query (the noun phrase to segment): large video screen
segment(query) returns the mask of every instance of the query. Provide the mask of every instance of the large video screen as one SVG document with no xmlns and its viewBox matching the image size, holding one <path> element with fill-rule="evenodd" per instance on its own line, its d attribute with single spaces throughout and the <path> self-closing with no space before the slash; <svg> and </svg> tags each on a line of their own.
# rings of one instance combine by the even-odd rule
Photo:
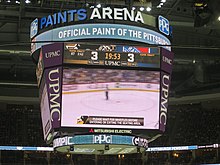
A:
<svg viewBox="0 0 220 165">
<path fill-rule="evenodd" d="M 159 112 L 160 90 L 160 71 L 128 70 L 112 69 L 90 68 L 63 68 L 63 75 L 62 98 L 62 112 L 61 123 L 62 127 L 81 127 L 106 128 L 151 129 L 159 129 Z"/>
</svg>

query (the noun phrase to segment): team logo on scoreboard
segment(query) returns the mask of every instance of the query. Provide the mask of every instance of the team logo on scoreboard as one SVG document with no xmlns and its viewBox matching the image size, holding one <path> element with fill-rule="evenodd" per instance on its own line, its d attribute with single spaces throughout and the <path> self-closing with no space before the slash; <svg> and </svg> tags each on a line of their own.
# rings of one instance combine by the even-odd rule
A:
<svg viewBox="0 0 220 165">
<path fill-rule="evenodd" d="M 114 51 L 116 47 L 115 45 L 102 45 L 96 50 L 103 51 Z"/>
<path fill-rule="evenodd" d="M 38 32 L 38 19 L 36 18 L 31 24 L 30 34 L 30 38 L 34 37 Z"/>
<path fill-rule="evenodd" d="M 130 46 L 123 46 L 123 52 L 129 52 L 140 53 L 140 52 L 136 47 Z"/>
<path fill-rule="evenodd" d="M 73 50 L 71 49 L 75 50 L 79 49 L 80 45 L 81 44 L 72 43 L 71 44 L 67 44 L 66 47 L 68 50 Z"/>
<path fill-rule="evenodd" d="M 169 25 L 169 21 L 165 18 L 163 16 L 159 16 L 158 19 L 158 25 L 159 31 L 167 35 L 171 34 L 170 33 Z"/>
<path fill-rule="evenodd" d="M 87 122 L 88 116 L 81 116 L 77 118 L 77 124 L 86 124 Z"/>
</svg>

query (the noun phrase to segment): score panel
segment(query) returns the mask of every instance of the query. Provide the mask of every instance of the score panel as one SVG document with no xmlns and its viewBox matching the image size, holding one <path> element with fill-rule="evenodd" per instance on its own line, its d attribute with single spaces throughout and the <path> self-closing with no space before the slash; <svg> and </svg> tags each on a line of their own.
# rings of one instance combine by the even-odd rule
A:
<svg viewBox="0 0 220 165">
<path fill-rule="evenodd" d="M 87 47 L 83 45 L 77 44 L 66 44 L 64 48 L 64 63 L 73 64 L 95 65 L 108 66 L 130 67 L 134 67 L 155 68 L 160 68 L 160 49 L 155 47 L 150 48 L 146 47 L 134 47 L 114 45 L 105 46 L 103 45 L 99 46 L 95 45 L 87 45 Z"/>
</svg>

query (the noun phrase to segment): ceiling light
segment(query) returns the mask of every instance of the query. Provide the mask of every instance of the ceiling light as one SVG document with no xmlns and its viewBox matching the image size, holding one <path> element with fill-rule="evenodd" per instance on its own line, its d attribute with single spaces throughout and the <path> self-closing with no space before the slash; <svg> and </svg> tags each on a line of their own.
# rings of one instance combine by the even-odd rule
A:
<svg viewBox="0 0 220 165">
<path fill-rule="evenodd" d="M 157 7 L 157 8 L 161 8 L 164 4 L 162 1 Z"/>
<path fill-rule="evenodd" d="M 167 1 L 165 0 L 161 0 L 162 3 L 165 3 Z"/>
<path fill-rule="evenodd" d="M 6 2 L 10 3 L 12 1 L 8 0 Z"/>
<path fill-rule="evenodd" d="M 95 7 L 100 8 L 101 8 L 101 4 L 99 4 Z"/>
<path fill-rule="evenodd" d="M 144 11 L 144 7 L 140 7 L 140 11 Z"/>
<path fill-rule="evenodd" d="M 218 18 L 218 21 L 220 21 L 220 15 Z"/>
<path fill-rule="evenodd" d="M 21 4 L 19 3 L 21 2 L 16 0 L 15 3 L 17 4 Z"/>
<path fill-rule="evenodd" d="M 147 7 L 146 10 L 146 11 L 150 12 L 151 11 L 151 7 Z"/>
<path fill-rule="evenodd" d="M 89 7 L 90 6 L 89 3 L 86 3 L 86 7 Z"/>
<path fill-rule="evenodd" d="M 29 0 L 25 0 L 25 4 L 26 3 L 28 4 L 32 2 Z"/>
<path fill-rule="evenodd" d="M 158 4 L 157 8 L 161 8 L 163 6 L 159 5 Z"/>
</svg>

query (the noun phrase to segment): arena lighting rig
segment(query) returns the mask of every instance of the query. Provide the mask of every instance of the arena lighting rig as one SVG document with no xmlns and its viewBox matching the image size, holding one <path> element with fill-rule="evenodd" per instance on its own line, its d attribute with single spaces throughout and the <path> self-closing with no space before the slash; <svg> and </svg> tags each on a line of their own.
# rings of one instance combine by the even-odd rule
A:
<svg viewBox="0 0 220 165">
<path fill-rule="evenodd" d="M 40 97 L 41 115 L 43 128 L 44 138 L 47 143 L 52 143 L 55 150 L 62 152 L 100 154 L 120 154 L 141 152 L 145 151 L 148 146 L 149 141 L 165 131 L 167 116 L 168 96 L 174 55 L 171 51 L 169 46 L 172 33 L 171 33 L 168 19 L 161 16 L 157 18 L 144 14 L 139 11 L 129 10 L 126 8 L 109 8 L 79 9 L 75 9 L 58 13 L 41 18 L 36 18 L 31 25 L 31 32 L 30 36 L 32 43 L 31 47 L 32 56 L 37 65 L 36 73 L 38 85 L 40 89 Z M 149 44 L 155 44 L 150 47 Z M 163 45 L 159 47 L 155 45 Z"/>
</svg>

